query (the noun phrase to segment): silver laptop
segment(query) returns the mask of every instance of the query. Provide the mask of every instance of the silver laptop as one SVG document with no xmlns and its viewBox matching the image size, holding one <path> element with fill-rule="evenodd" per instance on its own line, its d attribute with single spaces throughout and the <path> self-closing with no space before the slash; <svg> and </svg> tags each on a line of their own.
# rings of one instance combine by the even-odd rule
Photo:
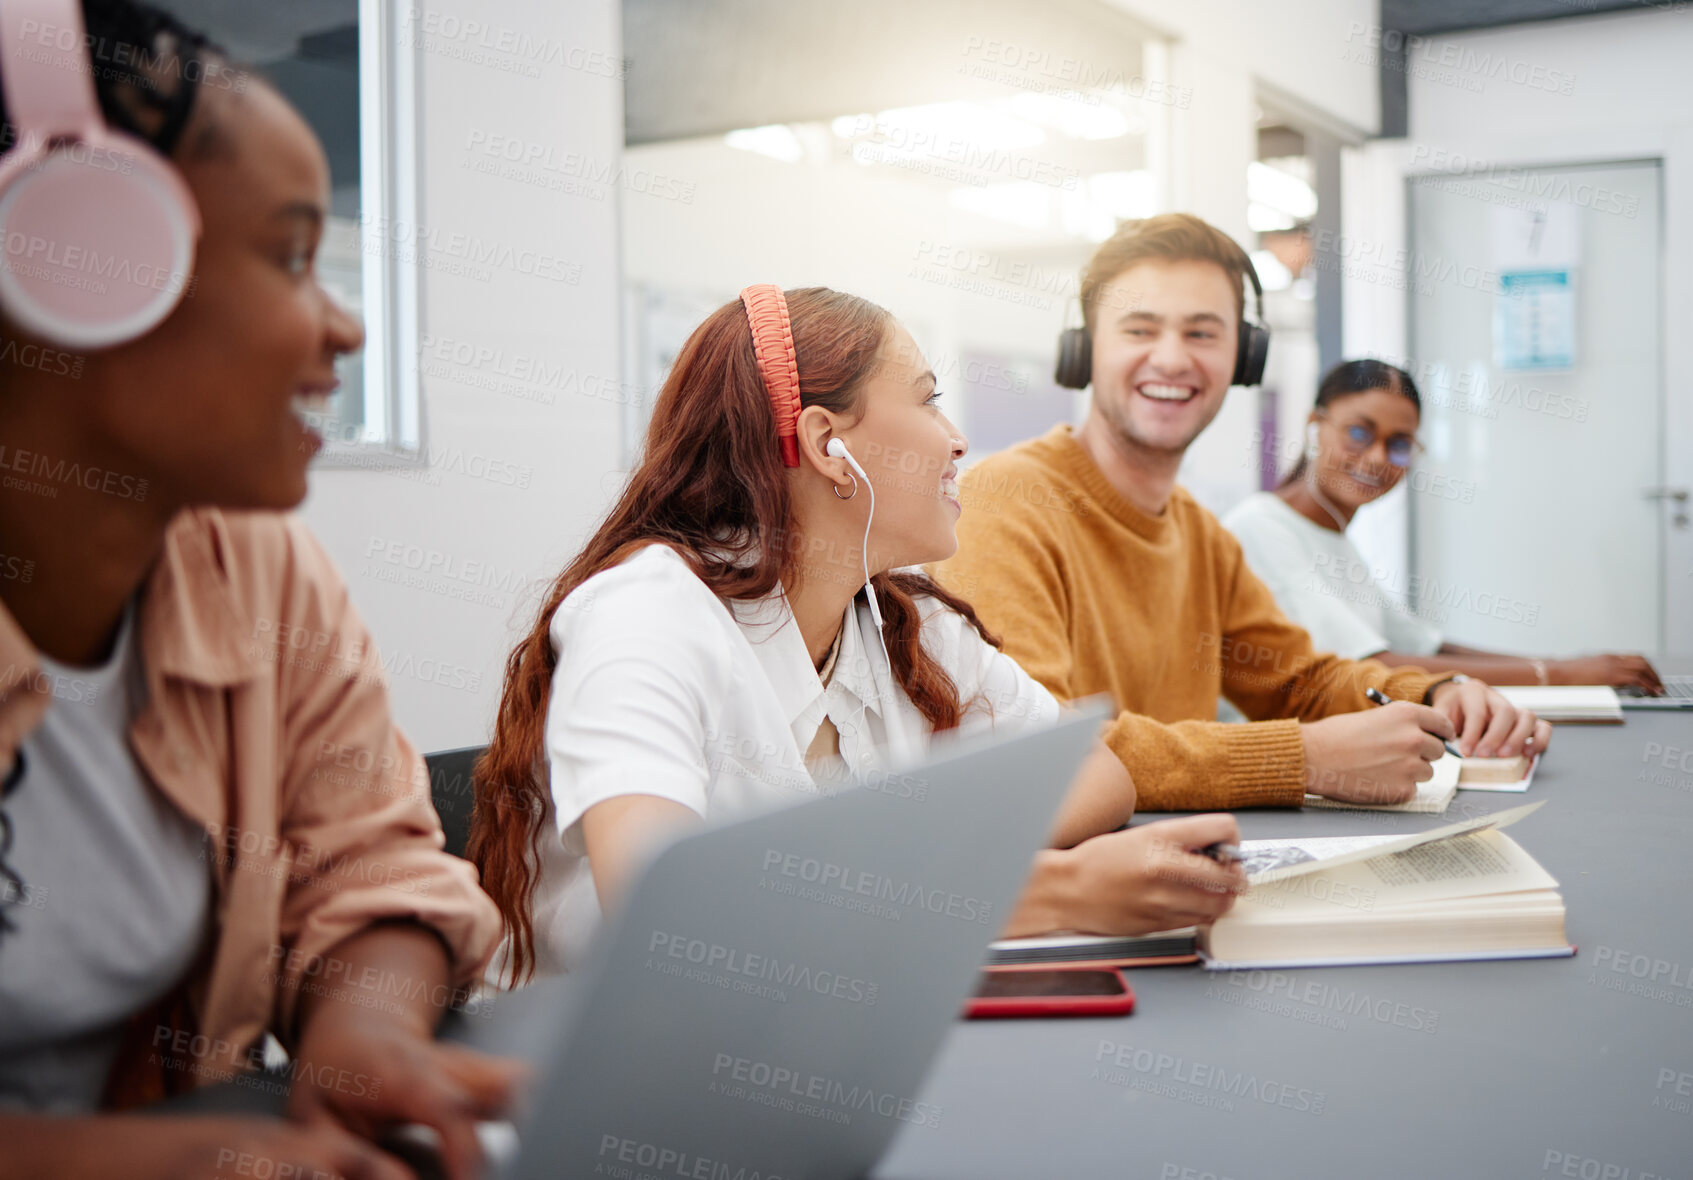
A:
<svg viewBox="0 0 1693 1180">
<path fill-rule="evenodd" d="M 1660 696 L 1634 695 L 1629 689 L 1618 689 L 1619 704 L 1625 709 L 1693 709 L 1693 676 L 1661 676 L 1665 692 Z"/>
<path fill-rule="evenodd" d="M 919 1089 L 1041 847 L 1062 796 L 1110 710 L 1093 702 L 1053 728 L 1012 738 L 945 746 L 935 760 L 833 796 L 801 803 L 685 837 L 659 854 L 600 938 L 588 964 L 567 982 L 498 998 L 477 1045 L 545 1061 L 515 1153 L 500 1173 L 512 1179 L 690 1176 L 770 1180 L 848 1178 L 864 1175 L 903 1128 L 920 1135 L 946 1116 Z"/>
</svg>

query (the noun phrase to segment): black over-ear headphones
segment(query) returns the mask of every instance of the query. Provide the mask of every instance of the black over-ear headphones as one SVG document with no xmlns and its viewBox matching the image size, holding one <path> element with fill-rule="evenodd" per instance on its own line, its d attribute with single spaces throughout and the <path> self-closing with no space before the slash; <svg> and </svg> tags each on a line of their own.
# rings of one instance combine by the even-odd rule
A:
<svg viewBox="0 0 1693 1180">
<path fill-rule="evenodd" d="M 1270 340 L 1270 331 L 1264 324 L 1263 289 L 1249 257 L 1244 259 L 1246 276 L 1254 293 L 1258 324 L 1241 319 L 1239 327 L 1237 355 L 1229 385 L 1252 386 L 1262 383 Z M 1091 383 L 1091 335 L 1084 326 L 1066 329 L 1060 333 L 1054 379 L 1061 387 L 1083 389 Z"/>
</svg>

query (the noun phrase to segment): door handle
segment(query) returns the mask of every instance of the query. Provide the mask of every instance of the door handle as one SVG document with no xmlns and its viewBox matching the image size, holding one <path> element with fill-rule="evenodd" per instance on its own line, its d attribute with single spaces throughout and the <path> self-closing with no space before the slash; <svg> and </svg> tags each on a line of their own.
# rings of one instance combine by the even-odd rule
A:
<svg viewBox="0 0 1693 1180">
<path fill-rule="evenodd" d="M 1693 521 L 1689 514 L 1688 507 L 1690 492 L 1687 487 L 1673 486 L 1668 485 L 1644 489 L 1642 493 L 1644 498 L 1652 500 L 1668 500 L 1675 503 L 1671 521 L 1675 528 L 1685 530 Z"/>
</svg>

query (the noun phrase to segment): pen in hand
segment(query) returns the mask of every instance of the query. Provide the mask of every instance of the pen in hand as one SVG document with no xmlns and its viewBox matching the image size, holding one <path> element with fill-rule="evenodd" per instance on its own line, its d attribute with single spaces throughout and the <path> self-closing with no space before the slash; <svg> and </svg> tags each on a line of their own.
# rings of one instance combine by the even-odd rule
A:
<svg viewBox="0 0 1693 1180">
<path fill-rule="evenodd" d="M 1221 842 L 1215 842 L 1197 850 L 1198 854 L 1209 858 L 1224 866 L 1233 863 L 1241 863 L 1244 859 L 1244 855 L 1237 845 Z"/>
<path fill-rule="evenodd" d="M 1393 702 L 1387 696 L 1374 687 L 1366 688 L 1365 694 L 1370 701 L 1379 706 L 1387 705 Z M 1443 740 L 1443 745 L 1446 751 L 1452 755 L 1461 758 L 1462 754 L 1458 747 L 1450 740 Z"/>
</svg>

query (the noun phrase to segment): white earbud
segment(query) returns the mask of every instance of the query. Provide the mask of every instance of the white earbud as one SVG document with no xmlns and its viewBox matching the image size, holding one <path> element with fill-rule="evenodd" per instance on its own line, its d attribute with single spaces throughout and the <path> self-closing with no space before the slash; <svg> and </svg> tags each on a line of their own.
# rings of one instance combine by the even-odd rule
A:
<svg viewBox="0 0 1693 1180">
<path fill-rule="evenodd" d="M 898 690 L 891 659 L 883 631 L 883 620 L 878 601 L 868 570 L 868 544 L 875 507 L 875 493 L 868 474 L 850 453 L 841 439 L 831 438 L 825 447 L 825 454 L 845 460 L 862 481 L 869 494 L 869 515 L 866 522 L 863 546 L 864 591 L 886 664 L 890 693 Z M 904 722 L 898 708 L 890 708 L 884 718 L 893 758 L 902 765 L 917 758 L 918 748 L 908 740 L 904 730 Z"/>
<path fill-rule="evenodd" d="M 868 570 L 868 541 L 875 510 L 875 494 L 869 476 L 855 458 L 850 454 L 843 441 L 833 437 L 825 446 L 825 454 L 845 460 L 856 474 L 861 477 L 869 495 L 869 514 L 867 518 L 862 555 L 865 581 L 864 585 L 869 607 L 880 639 L 883 620 Z M 882 644 L 886 653 L 885 639 Z"/>
<path fill-rule="evenodd" d="M 1311 422 L 1307 424 L 1306 439 L 1306 452 L 1308 458 L 1314 460 L 1319 450 L 1319 428 L 1317 423 Z"/>
<path fill-rule="evenodd" d="M 831 438 L 825 448 L 825 453 L 831 456 L 844 459 L 857 474 L 868 482 L 868 475 L 847 449 L 843 441 L 838 438 Z"/>
</svg>

